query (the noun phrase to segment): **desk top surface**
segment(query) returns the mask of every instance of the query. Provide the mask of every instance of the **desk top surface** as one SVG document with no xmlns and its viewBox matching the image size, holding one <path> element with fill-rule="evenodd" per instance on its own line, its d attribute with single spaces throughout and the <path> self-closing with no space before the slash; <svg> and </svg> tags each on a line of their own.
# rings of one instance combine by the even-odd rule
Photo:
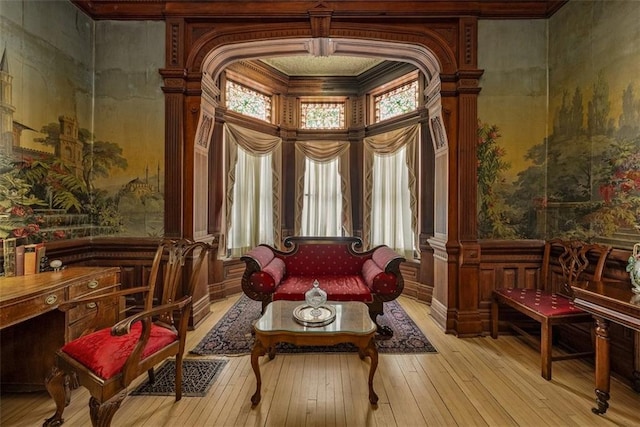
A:
<svg viewBox="0 0 640 427">
<path fill-rule="evenodd" d="M 10 303 L 13 301 L 22 299 L 45 292 L 50 292 L 59 288 L 63 288 L 76 281 L 90 278 L 105 274 L 112 274 L 120 270 L 116 267 L 70 267 L 59 271 L 52 271 L 23 276 L 7 277 L 0 278 L 0 307 Z"/>
<path fill-rule="evenodd" d="M 605 282 L 589 282 L 580 285 L 572 287 L 575 297 L 574 302 L 577 307 L 586 311 L 624 325 L 640 331 L 640 295 L 632 292 L 630 283 L 625 286 L 618 286 Z"/>
</svg>

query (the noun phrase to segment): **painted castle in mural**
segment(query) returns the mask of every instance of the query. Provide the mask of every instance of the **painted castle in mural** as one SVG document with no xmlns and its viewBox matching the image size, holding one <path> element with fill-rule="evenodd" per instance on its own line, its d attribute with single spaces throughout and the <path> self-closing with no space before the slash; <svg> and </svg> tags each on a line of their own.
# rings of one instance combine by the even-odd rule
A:
<svg viewBox="0 0 640 427">
<path fill-rule="evenodd" d="M 88 130 L 81 128 L 75 117 L 60 116 L 57 123 L 46 124 L 38 131 L 14 120 L 15 107 L 13 100 L 12 81 L 6 49 L 0 61 L 0 238 L 16 237 L 26 243 L 33 243 L 94 236 L 117 235 L 154 236 L 162 234 L 164 202 L 160 165 L 156 166 L 155 177 L 149 177 L 149 166 L 145 168 L 143 180 L 137 177 L 116 189 L 107 190 L 95 187 L 96 178 L 108 178 L 114 169 L 127 170 L 127 163 L 118 144 L 95 139 Z"/>
<path fill-rule="evenodd" d="M 534 165 L 517 172 L 517 180 L 508 183 L 503 174 L 512 166 L 503 159 L 510 142 L 499 144 L 500 133 L 497 125 L 478 123 L 478 160 L 479 238 L 499 239 L 562 237 L 609 243 L 617 247 L 630 248 L 638 241 L 640 228 L 640 99 L 634 93 L 633 84 L 629 83 L 619 97 L 610 93 L 608 82 L 600 73 L 590 88 L 576 88 L 564 92 L 563 101 L 553 120 L 553 132 L 542 142 L 530 148 L 524 155 Z M 621 102 L 621 113 L 617 116 L 612 113 L 612 102 Z M 590 98 L 586 99 L 585 93 L 590 93 Z"/>
</svg>

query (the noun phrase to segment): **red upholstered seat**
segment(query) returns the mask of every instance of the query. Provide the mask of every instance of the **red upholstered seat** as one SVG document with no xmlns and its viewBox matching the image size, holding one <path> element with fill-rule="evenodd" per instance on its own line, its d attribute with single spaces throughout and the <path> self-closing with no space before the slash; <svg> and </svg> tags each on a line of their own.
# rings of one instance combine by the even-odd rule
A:
<svg viewBox="0 0 640 427">
<path fill-rule="evenodd" d="M 325 275 L 317 278 L 320 284 L 320 288 L 324 290 L 331 296 L 331 300 L 336 301 L 350 301 L 371 302 L 373 299 L 371 292 L 360 275 L 352 275 L 348 276 L 340 275 Z M 312 276 L 290 276 L 283 281 L 277 288 L 273 296 L 273 300 L 304 300 L 304 295 L 311 287 L 316 277 Z"/>
<path fill-rule="evenodd" d="M 548 293 L 538 289 L 516 289 L 506 288 L 494 290 L 496 293 L 504 295 L 529 308 L 545 316 L 558 316 L 575 314 L 580 313 L 584 312 L 574 306 L 573 300 L 565 296 L 553 293 Z"/>
<path fill-rule="evenodd" d="M 61 351 L 67 354 L 77 361 L 83 364 L 99 377 L 106 380 L 121 372 L 125 362 L 133 350 L 139 339 L 142 329 L 141 322 L 137 322 L 132 325 L 130 333 L 122 336 L 111 336 L 111 328 L 106 328 L 72 341 L 62 347 Z M 148 357 L 172 342 L 178 340 L 178 335 L 169 329 L 160 326 L 152 325 L 150 337 L 142 355 L 142 359 Z"/>
</svg>

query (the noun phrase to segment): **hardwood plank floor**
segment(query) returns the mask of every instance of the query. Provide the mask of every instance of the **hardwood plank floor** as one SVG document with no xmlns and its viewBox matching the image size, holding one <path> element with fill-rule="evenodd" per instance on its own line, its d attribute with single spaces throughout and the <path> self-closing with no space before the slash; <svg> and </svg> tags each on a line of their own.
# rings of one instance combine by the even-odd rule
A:
<svg viewBox="0 0 640 427">
<path fill-rule="evenodd" d="M 400 303 L 437 348 L 438 354 L 380 355 L 374 385 L 379 397 L 378 408 L 369 405 L 367 383 L 369 360 L 362 361 L 354 354 L 316 354 L 278 355 L 273 361 L 264 356 L 260 361 L 263 384 L 261 404 L 251 409 L 250 397 L 255 392 L 255 379 L 248 356 L 227 357 L 228 362 L 205 398 L 184 397 L 177 403 L 172 396 L 128 396 L 114 417 L 113 426 L 186 426 L 297 426 L 317 427 L 340 426 L 640 426 L 640 394 L 612 378 L 610 408 L 604 416 L 595 416 L 590 409 L 594 405 L 593 365 L 583 360 L 554 361 L 554 380 L 547 382 L 540 375 L 539 354 L 516 337 L 503 335 L 497 340 L 487 337 L 461 339 L 443 333 L 431 319 L 429 306 L 401 296 Z M 0 400 L 0 426 L 38 426 L 54 412 L 54 404 L 46 392 L 21 394 L 2 394 Z M 83 388 L 73 392 L 71 403 L 64 412 L 65 427 L 90 426 L 88 411 L 89 395 Z M 195 331 L 189 332 L 187 349 L 193 348 L 240 296 L 236 295 L 211 305 L 212 315 Z M 134 386 L 145 379 L 141 377 Z"/>
</svg>

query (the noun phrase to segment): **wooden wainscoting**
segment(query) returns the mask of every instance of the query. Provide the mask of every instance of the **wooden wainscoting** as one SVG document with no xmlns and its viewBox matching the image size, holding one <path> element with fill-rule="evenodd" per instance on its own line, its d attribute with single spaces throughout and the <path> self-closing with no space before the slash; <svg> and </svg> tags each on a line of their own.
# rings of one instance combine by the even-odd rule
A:
<svg viewBox="0 0 640 427">
<path fill-rule="evenodd" d="M 481 254 L 479 296 L 479 304 L 484 334 L 488 333 L 490 325 L 491 290 L 504 287 L 535 288 L 540 271 L 543 252 L 544 241 L 536 240 L 493 241 L 481 241 Z M 611 324 L 609 330 L 611 346 L 611 367 L 613 375 L 628 384 L 634 385 L 640 392 L 640 373 L 640 335 L 618 325 Z M 589 351 L 592 347 L 592 329 L 587 325 L 558 325 L 554 334 L 558 345 L 574 351 Z M 630 251 L 614 249 L 608 257 L 604 273 L 605 281 L 620 281 L 622 286 L 629 280 L 625 268 Z M 500 319 L 508 320 L 510 315 L 516 316 L 516 312 L 511 313 L 508 309 L 501 308 Z M 500 333 L 510 333 L 506 328 L 501 328 Z"/>
<path fill-rule="evenodd" d="M 433 285 L 429 285 L 421 281 L 421 261 L 417 260 L 403 262 L 400 266 L 400 268 L 404 281 L 404 287 L 402 295 L 413 298 L 424 303 L 431 304 L 431 302 L 433 291 Z"/>
<path fill-rule="evenodd" d="M 217 260 L 213 263 L 214 270 L 213 274 L 214 280 L 209 286 L 209 296 L 211 301 L 219 300 L 238 293 L 242 292 L 241 285 L 241 279 L 245 269 L 245 263 L 239 259 L 227 259 L 225 260 Z"/>
</svg>

